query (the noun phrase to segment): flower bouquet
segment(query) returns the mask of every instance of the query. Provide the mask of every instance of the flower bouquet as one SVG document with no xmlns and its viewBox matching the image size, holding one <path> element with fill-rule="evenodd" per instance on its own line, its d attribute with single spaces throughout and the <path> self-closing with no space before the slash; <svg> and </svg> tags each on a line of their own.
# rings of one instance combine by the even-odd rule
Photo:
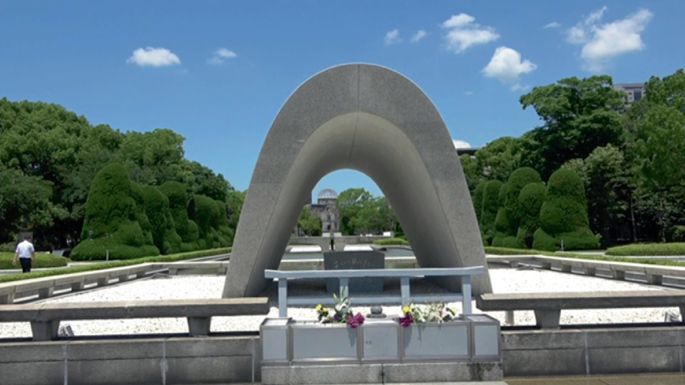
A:
<svg viewBox="0 0 685 385">
<path fill-rule="evenodd" d="M 450 321 L 455 319 L 456 315 L 455 311 L 442 303 L 427 303 L 424 307 L 420 307 L 412 303 L 411 304 L 403 306 L 402 311 L 403 316 L 399 317 L 398 321 L 403 327 L 407 327 L 414 323 L 422 323 L 435 322 L 440 323 Z"/>
<path fill-rule="evenodd" d="M 344 291 L 339 298 L 336 294 L 333 294 L 334 300 L 334 304 L 333 308 L 327 308 L 320 304 L 319 303 L 316 307 L 317 316 L 320 323 L 345 323 L 350 327 L 355 328 L 364 323 L 365 318 L 359 311 L 355 316 L 351 306 L 351 302 L 349 298 L 344 295 Z"/>
</svg>

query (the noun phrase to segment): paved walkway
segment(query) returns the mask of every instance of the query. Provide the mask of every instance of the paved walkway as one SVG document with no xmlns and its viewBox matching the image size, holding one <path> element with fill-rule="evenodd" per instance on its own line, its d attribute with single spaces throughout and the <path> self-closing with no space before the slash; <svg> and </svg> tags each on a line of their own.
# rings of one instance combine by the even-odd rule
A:
<svg viewBox="0 0 685 385">
<path fill-rule="evenodd" d="M 618 375 L 594 376 L 547 377 L 523 378 L 505 378 L 504 381 L 509 385 L 685 385 L 685 374 L 681 373 L 669 373 L 665 374 L 634 374 Z"/>
</svg>

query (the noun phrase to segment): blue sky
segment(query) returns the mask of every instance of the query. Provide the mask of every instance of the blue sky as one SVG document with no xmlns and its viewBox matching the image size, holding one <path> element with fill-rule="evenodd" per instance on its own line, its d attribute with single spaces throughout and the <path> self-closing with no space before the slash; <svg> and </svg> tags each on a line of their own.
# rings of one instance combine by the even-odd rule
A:
<svg viewBox="0 0 685 385">
<path fill-rule="evenodd" d="M 685 0 L 552 1 L 288 1 L 5 1 L 0 6 L 0 98 L 58 103 L 86 117 L 93 124 L 105 123 L 123 131 L 144 131 L 167 127 L 185 136 L 186 158 L 198 161 L 225 176 L 236 189 L 246 189 L 264 139 L 273 120 L 286 98 L 307 78 L 328 67 L 352 61 L 386 65 L 413 80 L 434 101 L 453 137 L 477 148 L 501 136 L 518 136 L 540 123 L 533 110 L 522 110 L 517 98 L 532 87 L 552 83 L 564 77 L 609 73 L 616 83 L 645 81 L 651 76 L 667 76 L 685 64 L 683 45 Z M 379 196 L 378 186 L 360 172 L 343 170 L 325 176 L 314 191 L 329 187 L 339 191 L 352 187 L 363 187 Z"/>
</svg>

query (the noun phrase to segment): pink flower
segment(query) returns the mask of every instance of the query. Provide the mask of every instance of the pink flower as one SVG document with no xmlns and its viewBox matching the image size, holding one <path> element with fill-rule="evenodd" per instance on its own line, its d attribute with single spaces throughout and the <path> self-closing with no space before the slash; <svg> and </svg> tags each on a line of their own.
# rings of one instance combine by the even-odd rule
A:
<svg viewBox="0 0 685 385">
<path fill-rule="evenodd" d="M 399 319 L 398 320 L 401 326 L 406 327 L 410 326 L 410 325 L 413 321 L 413 316 L 410 314 L 408 314 L 404 317 L 399 317 Z"/>
</svg>

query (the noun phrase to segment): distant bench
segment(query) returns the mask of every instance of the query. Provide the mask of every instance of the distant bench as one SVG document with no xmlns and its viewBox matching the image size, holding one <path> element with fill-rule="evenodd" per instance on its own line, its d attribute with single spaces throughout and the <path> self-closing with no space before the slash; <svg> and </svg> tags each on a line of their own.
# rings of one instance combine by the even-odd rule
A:
<svg viewBox="0 0 685 385">
<path fill-rule="evenodd" d="M 265 278 L 278 280 L 279 317 L 287 317 L 287 305 L 333 304 L 332 296 L 316 296 L 288 297 L 287 290 L 287 280 L 304 279 L 323 279 L 330 278 L 339 280 L 340 294 L 350 297 L 349 292 L 349 280 L 353 278 L 400 278 L 400 295 L 385 294 L 367 295 L 353 295 L 353 303 L 358 304 L 382 304 L 395 302 L 399 299 L 403 305 L 408 304 L 412 301 L 420 302 L 434 300 L 446 302 L 462 300 L 462 314 L 471 314 L 471 276 L 485 273 L 485 267 L 481 266 L 460 268 L 429 268 L 407 269 L 374 269 L 285 271 L 277 270 L 265 270 Z M 426 276 L 458 276 L 461 280 L 461 294 L 455 293 L 440 293 L 424 295 L 412 295 L 410 291 L 410 278 Z"/>
<path fill-rule="evenodd" d="M 83 302 L 65 303 L 51 303 L 20 305 L 0 305 L 0 322 L 30 322 L 34 341 L 55 339 L 58 333 L 60 320 L 96 320 L 143 318 L 167 318 L 186 317 L 188 322 L 189 334 L 193 336 L 209 335 L 212 316 L 267 315 L 270 310 L 267 297 L 254 298 L 202 299 L 146 301 Z"/>
<path fill-rule="evenodd" d="M 511 318 L 513 324 L 513 311 L 520 310 L 531 310 L 535 312 L 536 325 L 541 328 L 558 328 L 561 310 L 582 309 L 595 309 L 655 307 L 679 307 L 681 316 L 685 316 L 685 291 L 675 290 L 643 290 L 639 291 L 589 292 L 535 293 L 480 294 L 476 300 L 476 307 L 483 311 L 504 311 L 508 313 L 507 318 Z"/>
</svg>

